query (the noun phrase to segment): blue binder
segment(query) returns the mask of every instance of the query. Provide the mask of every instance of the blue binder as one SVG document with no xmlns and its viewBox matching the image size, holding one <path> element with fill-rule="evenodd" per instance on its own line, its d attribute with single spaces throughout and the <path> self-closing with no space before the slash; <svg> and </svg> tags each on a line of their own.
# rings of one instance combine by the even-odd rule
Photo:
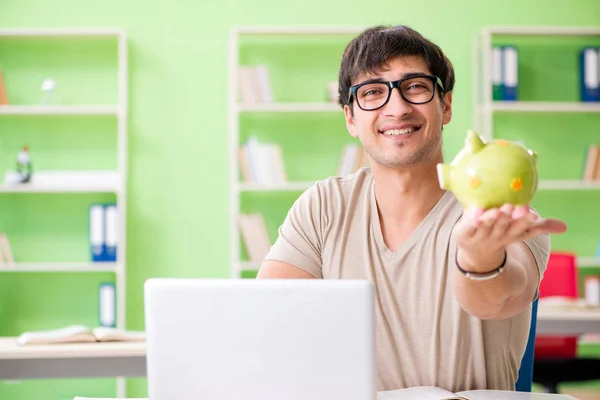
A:
<svg viewBox="0 0 600 400">
<path fill-rule="evenodd" d="M 503 50 L 501 46 L 493 46 L 492 49 L 491 75 L 492 81 L 492 101 L 504 100 L 503 69 Z"/>
<path fill-rule="evenodd" d="M 91 262 L 117 262 L 118 235 L 119 233 L 118 210 L 116 203 L 92 203 L 89 208 L 89 239 L 91 258 Z"/>
<path fill-rule="evenodd" d="M 580 77 L 579 81 L 580 85 L 580 100 L 584 102 L 596 102 L 600 101 L 600 69 L 599 65 L 600 61 L 600 49 L 593 47 L 586 47 L 581 50 L 579 58 L 580 73 Z"/>
<path fill-rule="evenodd" d="M 91 258 L 91 262 L 100 262 L 104 261 L 106 252 L 105 245 L 105 236 L 104 207 L 102 204 L 94 203 L 89 206 L 89 239 Z"/>
<path fill-rule="evenodd" d="M 516 47 L 508 45 L 502 47 L 502 66 L 503 100 L 508 101 L 514 101 L 518 100 L 519 69 L 518 66 L 518 51 Z"/>
<path fill-rule="evenodd" d="M 108 262 L 116 262 L 117 258 L 118 236 L 119 230 L 117 205 L 113 203 L 104 205 L 105 227 L 105 251 L 104 260 Z"/>
<path fill-rule="evenodd" d="M 115 284 L 113 283 L 107 282 L 105 283 L 101 283 L 99 287 L 98 297 L 99 305 L 98 320 L 99 326 L 108 327 L 116 327 L 116 297 Z"/>
</svg>

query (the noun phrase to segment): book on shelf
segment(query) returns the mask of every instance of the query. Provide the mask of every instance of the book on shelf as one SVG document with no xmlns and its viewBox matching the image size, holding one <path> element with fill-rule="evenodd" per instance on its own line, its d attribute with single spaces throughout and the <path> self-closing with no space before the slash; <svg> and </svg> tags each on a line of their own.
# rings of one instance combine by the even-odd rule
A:
<svg viewBox="0 0 600 400">
<path fill-rule="evenodd" d="M 529 392 L 506 391 L 492 390 L 478 390 L 464 391 L 455 393 L 435 387 L 429 387 L 425 386 L 411 388 L 376 392 L 376 400 L 578 400 L 571 396 L 563 394 L 556 394 Z M 126 399 L 115 399 L 78 397 L 73 400 L 128 400 Z M 134 399 L 137 400 L 148 400 L 146 399 Z"/>
<path fill-rule="evenodd" d="M 287 179 L 281 146 L 274 143 L 259 143 L 256 136 L 250 136 L 244 144 L 239 148 L 239 157 L 242 176 L 245 181 L 261 185 L 276 185 L 286 183 Z"/>
<path fill-rule="evenodd" d="M 579 63 L 580 69 L 579 73 L 580 91 L 580 100 L 584 102 L 600 102 L 600 48 L 591 46 L 587 46 L 581 49 Z"/>
<path fill-rule="evenodd" d="M 260 264 L 263 260 L 271 248 L 271 244 L 264 218 L 262 214 L 256 213 L 245 214 L 241 213 L 238 217 L 242 239 L 250 262 Z"/>
<path fill-rule="evenodd" d="M 268 70 L 265 65 L 259 65 L 255 66 L 238 66 L 238 78 L 239 82 L 238 87 L 238 101 L 244 104 L 256 104 L 273 103 L 273 95 Z"/>
<path fill-rule="evenodd" d="M 118 209 L 116 203 L 92 203 L 89 207 L 89 235 L 90 257 L 92 262 L 116 262 L 117 258 L 118 235 L 119 231 L 118 216 Z"/>
<path fill-rule="evenodd" d="M 583 181 L 596 181 L 600 180 L 600 145 L 596 144 L 592 144 L 588 146 L 587 153 L 585 160 L 583 175 Z"/>
<path fill-rule="evenodd" d="M 492 46 L 491 53 L 491 71 L 492 99 L 495 101 L 514 101 L 519 99 L 519 50 L 513 45 Z M 577 71 L 579 83 L 579 100 L 582 102 L 600 102 L 600 48 L 596 46 L 584 46 L 579 53 L 579 70 Z"/>
<path fill-rule="evenodd" d="M 337 173 L 338 176 L 346 176 L 351 174 L 355 172 L 362 167 L 368 167 L 368 157 L 365 150 L 361 145 L 354 143 L 349 143 L 343 147 L 339 165 Z"/>
<path fill-rule="evenodd" d="M 515 46 L 507 45 L 502 46 L 493 46 L 491 53 L 492 54 L 491 65 L 492 95 L 494 101 L 513 101 L 518 99 L 518 93 L 519 71 L 518 61 L 519 57 L 518 50 Z"/>
<path fill-rule="evenodd" d="M 136 331 L 106 327 L 98 327 L 92 328 L 82 325 L 70 325 L 56 329 L 24 332 L 17 339 L 17 344 L 22 346 L 44 344 L 88 343 L 95 342 L 142 342 L 146 340 L 146 336 L 144 331 Z"/>
<path fill-rule="evenodd" d="M 6 233 L 0 231 L 0 270 L 4 266 L 14 264 L 14 259 L 12 249 L 10 242 Z"/>
<path fill-rule="evenodd" d="M 9 105 L 9 102 L 7 93 L 4 81 L 4 79 L 2 71 L 0 71 L 0 105 Z"/>
</svg>

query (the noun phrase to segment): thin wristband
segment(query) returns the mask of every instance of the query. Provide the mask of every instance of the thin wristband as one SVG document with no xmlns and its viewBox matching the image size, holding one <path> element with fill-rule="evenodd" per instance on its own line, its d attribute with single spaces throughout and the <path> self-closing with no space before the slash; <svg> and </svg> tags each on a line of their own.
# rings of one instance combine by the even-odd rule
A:
<svg viewBox="0 0 600 400">
<path fill-rule="evenodd" d="M 500 274 L 504 270 L 507 259 L 507 251 L 505 250 L 504 258 L 503 261 L 499 267 L 489 272 L 481 273 L 476 273 L 467 271 L 461 268 L 458 262 L 457 255 L 458 251 L 455 252 L 455 262 L 457 267 L 459 271 L 469 279 L 474 280 L 488 280 L 493 278 Z"/>
</svg>

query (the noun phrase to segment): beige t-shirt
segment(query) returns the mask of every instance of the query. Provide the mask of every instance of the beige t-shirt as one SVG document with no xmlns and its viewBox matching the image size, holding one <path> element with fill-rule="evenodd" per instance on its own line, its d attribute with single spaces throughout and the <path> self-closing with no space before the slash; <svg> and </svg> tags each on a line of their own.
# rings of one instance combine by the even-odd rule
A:
<svg viewBox="0 0 600 400">
<path fill-rule="evenodd" d="M 331 279 L 367 279 L 373 282 L 376 290 L 376 390 L 387 390 L 425 385 L 433 385 L 452 391 L 475 389 L 514 390 L 521 359 L 526 347 L 530 325 L 531 307 L 508 320 L 480 320 L 463 311 L 452 292 L 450 274 L 455 266 L 455 245 L 450 233 L 464 210 L 449 190 L 396 252 L 389 251 L 383 240 L 374 193 L 374 182 L 369 168 L 364 168 L 345 178 L 335 177 L 318 182 L 297 199 L 279 230 L 279 236 L 266 258 L 288 263 L 304 270 L 318 278 Z M 526 241 L 535 257 L 542 277 L 549 256 L 550 244 L 548 234 Z"/>
</svg>

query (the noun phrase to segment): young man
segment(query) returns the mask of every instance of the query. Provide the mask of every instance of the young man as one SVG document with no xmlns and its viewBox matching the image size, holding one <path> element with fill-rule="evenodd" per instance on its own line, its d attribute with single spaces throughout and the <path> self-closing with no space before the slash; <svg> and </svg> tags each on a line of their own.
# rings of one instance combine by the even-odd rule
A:
<svg viewBox="0 0 600 400">
<path fill-rule="evenodd" d="M 301 195 L 292 207 L 279 231 L 279 236 L 259 271 L 258 278 L 368 279 L 375 283 L 376 297 L 377 390 L 384 390 L 433 384 L 452 391 L 481 388 L 513 390 L 530 328 L 531 304 L 546 266 L 550 250 L 549 233 L 565 232 L 566 225 L 558 220 L 540 218 L 530 207 L 509 205 L 489 210 L 463 209 L 451 192 L 440 189 L 436 165 L 442 161 L 442 127 L 450 122 L 452 114 L 453 67 L 440 49 L 408 26 L 370 28 L 351 41 L 344 52 L 339 75 L 339 98 L 350 134 L 359 139 L 369 156 L 370 166 L 347 177 L 334 177 L 320 181 Z"/>
</svg>

